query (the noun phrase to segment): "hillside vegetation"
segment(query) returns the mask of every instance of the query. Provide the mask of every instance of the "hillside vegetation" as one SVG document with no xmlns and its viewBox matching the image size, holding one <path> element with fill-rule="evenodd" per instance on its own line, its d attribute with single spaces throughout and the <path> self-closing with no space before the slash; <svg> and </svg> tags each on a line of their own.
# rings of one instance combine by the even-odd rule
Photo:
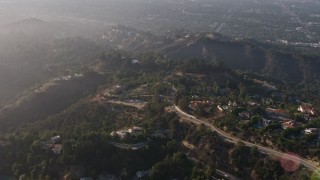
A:
<svg viewBox="0 0 320 180">
<path fill-rule="evenodd" d="M 186 32 L 184 34 L 173 37 L 166 36 L 164 37 L 156 37 L 149 33 L 142 32 L 121 26 L 117 26 L 104 34 L 102 41 L 110 43 L 119 48 L 134 52 L 142 52 L 151 51 L 156 52 L 166 57 L 173 59 L 183 59 L 192 58 L 203 59 L 207 61 L 221 62 L 231 69 L 245 71 L 262 74 L 281 80 L 294 83 L 299 83 L 319 86 L 320 74 L 320 55 L 316 52 L 308 54 L 300 54 L 291 50 L 282 50 L 282 47 L 277 47 L 252 41 L 240 40 L 234 40 L 223 37 L 219 35 L 202 33 L 200 34 L 194 34 Z"/>
</svg>

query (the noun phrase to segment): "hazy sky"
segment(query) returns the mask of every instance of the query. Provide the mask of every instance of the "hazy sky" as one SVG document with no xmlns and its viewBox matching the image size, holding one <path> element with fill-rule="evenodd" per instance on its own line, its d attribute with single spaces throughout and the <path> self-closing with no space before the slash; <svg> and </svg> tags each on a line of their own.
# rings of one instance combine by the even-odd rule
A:
<svg viewBox="0 0 320 180">
<path fill-rule="evenodd" d="M 5 24 L 17 21 L 28 18 L 37 18 L 49 21 L 53 20 L 66 21 L 70 20 L 83 21 L 104 21 L 108 22 L 111 16 L 118 18 L 117 16 L 129 17 L 144 10 L 144 5 L 140 3 L 146 3 L 148 4 L 152 1 L 148 0 L 0 0 L 0 24 Z M 159 3 L 163 3 L 167 1 L 165 0 L 161 1 L 153 1 Z"/>
<path fill-rule="evenodd" d="M 23 19 L 35 17 L 45 20 L 64 20 L 80 18 L 85 18 L 93 20 L 99 20 L 99 13 L 103 12 L 104 10 L 107 14 L 108 8 L 112 8 L 113 12 L 118 10 L 119 11 L 123 10 L 122 6 L 126 6 L 130 1 L 135 2 L 131 0 L 73 0 L 0 0 L 0 24 L 5 24 L 17 21 Z M 135 3 L 141 2 L 141 0 L 136 0 Z"/>
</svg>

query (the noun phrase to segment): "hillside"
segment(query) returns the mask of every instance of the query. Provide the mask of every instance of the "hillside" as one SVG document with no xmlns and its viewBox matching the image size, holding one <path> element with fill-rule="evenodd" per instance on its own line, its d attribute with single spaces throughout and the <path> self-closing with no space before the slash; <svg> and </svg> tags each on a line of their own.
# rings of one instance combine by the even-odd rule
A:
<svg viewBox="0 0 320 180">
<path fill-rule="evenodd" d="M 0 105 L 14 97 L 19 93 L 37 84 L 37 83 L 45 81 L 50 78 L 76 71 L 86 67 L 87 64 L 97 58 L 102 50 L 102 47 L 97 46 L 94 42 L 81 38 L 68 38 L 66 39 L 58 39 L 56 40 L 39 42 L 29 41 L 21 43 L 16 43 L 13 39 L 9 41 L 0 41 L 0 84 L 1 82 L 0 91 Z"/>
<path fill-rule="evenodd" d="M 221 169 L 242 178 L 250 177 L 252 173 L 260 179 L 267 179 L 285 176 L 285 172 L 281 169 L 280 162 L 267 158 L 256 150 L 247 148 L 240 144 L 235 145 L 225 142 L 214 133 L 210 132 L 205 126 L 194 127 L 194 125 L 182 123 L 182 118 L 175 114 L 172 108 L 172 103 L 178 104 L 181 108 L 190 109 L 195 106 L 194 102 L 199 102 L 201 109 L 194 108 L 191 112 L 198 116 L 211 117 L 223 115 L 215 107 L 239 98 L 239 102 L 244 102 L 249 95 L 257 93 L 269 95 L 273 92 L 258 86 L 226 67 L 221 63 L 212 63 L 208 59 L 204 60 L 192 58 L 167 57 L 172 55 L 166 53 L 165 57 L 155 53 L 131 53 L 120 50 L 105 50 L 96 58 L 96 46 L 82 39 L 67 39 L 56 44 L 58 54 L 48 54 L 52 59 L 43 59 L 42 62 L 60 75 L 42 81 L 39 85 L 28 88 L 21 94 L 0 110 L 0 137 L 4 146 L 0 146 L 0 157 L 4 162 L 0 169 L 0 173 L 18 177 L 24 174 L 32 178 L 46 176 L 59 179 L 66 177 L 73 179 L 90 176 L 96 178 L 102 173 L 106 172 L 111 173 L 124 179 L 130 179 L 138 171 L 150 169 L 149 179 L 157 177 L 180 177 L 201 177 L 224 176 L 215 173 L 214 169 Z M 143 130 L 136 135 L 128 131 L 132 126 Z M 241 54 L 241 45 L 236 45 L 233 50 Z M 59 137 L 60 141 L 51 144 L 50 139 Z M 231 126 L 237 122 L 233 117 L 231 122 L 225 123 Z M 190 159 L 204 163 L 204 168 Z M 114 133 L 118 134 L 124 131 L 124 139 Z M 265 171 L 268 171 L 268 177 L 263 176 Z M 38 167 L 46 162 L 48 166 Z M 174 168 L 181 168 L 176 171 L 170 171 Z M 73 171 L 78 171 L 78 175 L 74 175 Z M 297 171 L 298 178 L 302 172 Z M 256 160 L 264 158 L 261 162 Z M 251 160 L 246 159 L 249 155 Z"/>
<path fill-rule="evenodd" d="M 50 115 L 58 113 L 68 107 L 72 104 L 76 102 L 83 97 L 95 91 L 98 86 L 103 80 L 101 76 L 94 73 L 90 73 L 85 75 L 77 75 L 78 77 L 73 77 L 76 75 L 62 77 L 51 81 L 44 84 L 33 91 L 26 94 L 15 101 L 14 103 L 7 105 L 0 110 L 0 132 L 4 130 L 8 130 L 7 128 L 17 127 L 23 124 L 38 121 Z"/>
<path fill-rule="evenodd" d="M 281 51 L 267 44 L 250 42 L 243 40 L 234 40 L 223 37 L 217 34 L 205 34 L 207 33 L 194 34 L 186 32 L 180 36 L 172 37 L 159 37 L 157 38 L 149 33 L 141 32 L 133 29 L 120 26 L 118 26 L 106 32 L 101 37 L 104 41 L 110 43 L 116 47 L 133 52 L 155 52 L 172 59 L 185 59 L 192 58 L 203 59 L 207 61 L 220 62 L 224 63 L 226 66 L 234 70 L 239 70 L 268 75 L 270 77 L 289 82 L 296 83 L 310 84 L 319 86 L 320 72 L 320 56 L 303 55 L 289 51 Z"/>
<path fill-rule="evenodd" d="M 80 83 L 62 83 L 58 86 L 51 87 L 48 91 L 48 97 L 41 95 L 30 95 L 29 91 L 34 87 L 47 83 L 52 79 L 59 76 L 66 76 L 87 71 L 94 71 L 98 73 L 97 77 L 117 73 L 123 68 L 127 74 L 141 72 L 165 72 L 169 74 L 166 79 L 176 78 L 176 76 L 188 81 L 185 77 L 194 78 L 205 77 L 212 80 L 207 83 L 217 82 L 223 85 L 230 76 L 230 81 L 242 78 L 235 75 L 236 69 L 245 72 L 262 74 L 279 80 L 297 84 L 302 83 L 319 86 L 320 59 L 316 56 L 307 56 L 275 51 L 259 44 L 237 40 L 232 40 L 213 34 L 202 33 L 198 34 L 186 33 L 177 37 L 157 37 L 147 32 L 143 32 L 121 26 L 117 26 L 104 33 L 100 39 L 95 42 L 81 38 L 75 38 L 59 39 L 45 43 L 30 42 L 18 45 L 13 42 L 6 47 L 3 43 L 0 49 L 1 64 L 0 79 L 0 98 L 2 119 L 9 119 L 5 124 L 14 124 L 14 122 L 32 122 L 62 111 L 70 105 L 83 97 L 82 93 L 88 91 L 92 93 L 102 80 L 94 79 L 91 85 Z M 11 106 L 25 96 L 27 91 L 28 100 L 17 106 Z M 38 20 L 32 20 L 31 24 L 41 24 L 46 23 Z M 207 66 L 206 64 L 216 65 L 223 62 L 219 68 Z M 57 102 L 50 105 L 43 106 L 43 102 Z M 139 63 L 133 64 L 132 59 L 137 59 Z M 115 50 L 109 51 L 114 47 L 122 51 Z M 6 110 L 8 106 L 15 108 Z M 39 116 L 38 111 L 44 112 Z M 104 52 L 111 52 L 106 54 L 100 55 Z M 18 111 L 19 117 L 15 117 Z M 80 92 L 77 88 L 84 90 Z"/>
<path fill-rule="evenodd" d="M 244 71 L 248 71 L 266 74 L 271 77 L 295 83 L 301 83 L 319 85 L 320 73 L 320 57 L 304 56 L 283 52 L 279 52 L 269 49 L 258 47 L 254 44 L 238 41 L 222 41 L 218 39 L 202 38 L 188 44 L 175 45 L 161 49 L 160 53 L 170 58 L 195 58 L 204 59 L 210 61 L 219 61 L 224 63 L 228 67 L 235 70 L 239 69 Z"/>
</svg>

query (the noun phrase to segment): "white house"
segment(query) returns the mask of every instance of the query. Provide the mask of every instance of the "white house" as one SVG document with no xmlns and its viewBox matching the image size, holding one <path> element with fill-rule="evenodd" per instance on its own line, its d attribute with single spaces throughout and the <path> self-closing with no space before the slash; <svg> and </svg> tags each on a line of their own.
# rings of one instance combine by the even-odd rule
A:
<svg viewBox="0 0 320 180">
<path fill-rule="evenodd" d="M 52 143 L 57 143 L 61 141 L 61 137 L 58 135 L 56 136 L 50 138 L 50 139 Z"/>
<path fill-rule="evenodd" d="M 229 107 L 236 107 L 238 104 L 237 105 L 236 101 L 231 102 L 233 101 L 229 101 L 228 104 Z"/>
<path fill-rule="evenodd" d="M 126 130 L 112 131 L 110 134 L 110 136 L 114 137 L 117 136 L 121 138 L 122 139 L 126 138 L 128 134 L 129 136 L 129 134 L 132 135 L 138 135 L 142 133 L 143 132 L 143 128 L 135 126 Z"/>
<path fill-rule="evenodd" d="M 131 63 L 134 64 L 139 64 L 141 62 L 139 60 L 133 59 Z"/>
<path fill-rule="evenodd" d="M 116 132 L 117 136 L 118 136 L 122 139 L 126 137 L 128 133 L 128 130 L 121 130 Z"/>
<path fill-rule="evenodd" d="M 144 128 L 134 126 L 133 128 L 128 129 L 128 131 L 131 135 L 132 134 L 142 133 L 143 129 Z"/>
<path fill-rule="evenodd" d="M 218 105 L 217 108 L 221 111 L 225 111 L 229 110 L 229 107 L 226 105 L 222 106 Z"/>
<path fill-rule="evenodd" d="M 314 134 L 318 132 L 318 129 L 316 128 L 308 128 L 304 130 L 305 134 Z"/>
</svg>

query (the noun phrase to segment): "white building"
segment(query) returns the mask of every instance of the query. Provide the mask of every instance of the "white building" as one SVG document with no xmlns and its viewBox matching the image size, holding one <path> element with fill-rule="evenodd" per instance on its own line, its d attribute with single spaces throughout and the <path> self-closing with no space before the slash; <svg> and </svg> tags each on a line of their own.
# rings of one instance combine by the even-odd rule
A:
<svg viewBox="0 0 320 180">
<path fill-rule="evenodd" d="M 132 134 L 142 133 L 143 129 L 144 128 L 134 126 L 133 128 L 128 129 L 128 131 L 131 135 Z"/>
<path fill-rule="evenodd" d="M 61 137 L 58 135 L 56 136 L 50 138 L 50 139 L 52 143 L 57 143 L 61 141 Z"/>
<path fill-rule="evenodd" d="M 318 129 L 316 128 L 309 128 L 304 130 L 305 134 L 314 134 L 318 132 Z"/>
</svg>

